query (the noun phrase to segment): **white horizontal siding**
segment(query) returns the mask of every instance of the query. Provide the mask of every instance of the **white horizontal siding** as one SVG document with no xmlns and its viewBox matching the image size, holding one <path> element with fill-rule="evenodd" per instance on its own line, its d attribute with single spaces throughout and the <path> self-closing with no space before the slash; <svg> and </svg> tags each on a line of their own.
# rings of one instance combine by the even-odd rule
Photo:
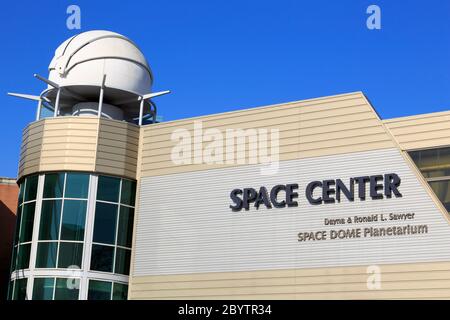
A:
<svg viewBox="0 0 450 320">
<path fill-rule="evenodd" d="M 381 150 L 285 161 L 281 162 L 278 174 L 267 176 L 260 175 L 261 164 L 142 178 L 140 184 L 140 193 L 133 276 L 217 272 L 326 267 L 450 260 L 450 228 L 447 221 L 396 148 Z M 309 204 L 303 194 L 306 186 L 310 181 L 341 178 L 345 181 L 352 177 L 396 172 L 402 179 L 400 190 L 404 197 L 388 199 L 348 202 L 345 198 L 341 203 L 314 206 Z M 236 212 L 231 212 L 229 195 L 231 190 L 237 188 L 266 186 L 269 190 L 275 184 L 299 183 L 299 208 L 265 209 Z M 408 225 L 428 224 L 428 234 L 299 243 L 297 239 L 298 232 L 359 227 L 403 226 Z M 335 226 L 323 226 L 323 219 L 384 213 L 415 212 L 415 219 L 411 221 L 397 221 Z"/>
</svg>

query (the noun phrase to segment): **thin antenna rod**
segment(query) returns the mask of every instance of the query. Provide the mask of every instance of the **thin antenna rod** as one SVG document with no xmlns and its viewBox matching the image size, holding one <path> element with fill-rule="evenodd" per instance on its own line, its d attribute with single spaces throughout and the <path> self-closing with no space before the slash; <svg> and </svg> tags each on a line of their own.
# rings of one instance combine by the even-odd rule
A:
<svg viewBox="0 0 450 320">
<path fill-rule="evenodd" d="M 59 85 L 54 82 L 43 77 L 37 74 L 34 74 L 34 77 L 40 80 L 57 89 L 59 89 Z"/>
<path fill-rule="evenodd" d="M 138 96 L 137 99 L 139 101 L 142 99 L 146 100 L 151 98 L 159 96 L 170 93 L 170 91 L 161 91 L 163 92 L 150 93 Z M 114 104 L 119 105 L 125 104 L 136 101 L 136 98 L 125 98 L 127 99 L 119 100 Z"/>
<path fill-rule="evenodd" d="M 146 100 L 151 98 L 167 94 L 171 93 L 170 92 L 169 90 L 165 91 L 164 91 L 152 93 L 146 94 L 142 96 L 142 99 Z"/>
<path fill-rule="evenodd" d="M 16 93 L 12 93 L 8 92 L 7 94 L 10 96 L 16 97 L 24 99 L 37 101 L 41 100 L 40 96 L 25 94 Z"/>
</svg>

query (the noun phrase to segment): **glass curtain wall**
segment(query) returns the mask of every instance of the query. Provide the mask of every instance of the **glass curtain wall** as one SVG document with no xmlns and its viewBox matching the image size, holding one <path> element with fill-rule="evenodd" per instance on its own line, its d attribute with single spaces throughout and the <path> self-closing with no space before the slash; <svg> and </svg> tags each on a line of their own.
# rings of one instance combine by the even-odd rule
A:
<svg viewBox="0 0 450 320">
<path fill-rule="evenodd" d="M 18 277 L 23 276 L 24 270 L 29 269 L 30 261 L 30 255 L 32 242 L 33 226 L 34 222 L 38 183 L 39 175 L 28 176 L 21 184 L 19 191 L 17 216 L 14 241 L 11 264 L 11 273 L 14 273 Z M 24 300 L 28 298 L 26 295 L 27 281 L 26 277 L 15 281 L 11 281 L 8 292 L 8 298 L 16 300 Z"/>
<path fill-rule="evenodd" d="M 73 300 L 82 297 L 89 299 L 127 299 L 127 281 L 130 265 L 136 186 L 136 181 L 116 177 L 92 175 L 87 173 L 73 172 L 56 172 L 30 176 L 24 179 L 20 186 L 18 211 L 11 267 L 12 279 L 9 286 L 8 299 Z M 83 288 L 80 289 L 80 278 L 63 276 L 65 270 L 84 270 L 88 275 Z M 26 295 L 31 280 L 32 294 Z M 37 230 L 33 230 L 33 226 L 37 226 Z M 34 258 L 32 252 L 36 252 Z"/>
<path fill-rule="evenodd" d="M 98 181 L 94 226 L 93 235 L 93 240 L 90 270 L 118 273 L 117 274 L 129 275 L 129 269 L 130 263 L 135 201 L 136 183 L 131 181 L 112 177 L 99 176 Z"/>
<path fill-rule="evenodd" d="M 409 154 L 429 184 L 448 212 L 450 212 L 450 148 L 438 148 L 434 149 L 421 150 L 409 152 Z"/>
<path fill-rule="evenodd" d="M 81 265 L 86 221 L 86 214 L 90 174 L 76 173 L 53 173 L 45 175 L 41 211 L 41 216 L 38 237 L 38 244 L 36 258 L 36 268 L 73 268 L 80 269 Z"/>
</svg>

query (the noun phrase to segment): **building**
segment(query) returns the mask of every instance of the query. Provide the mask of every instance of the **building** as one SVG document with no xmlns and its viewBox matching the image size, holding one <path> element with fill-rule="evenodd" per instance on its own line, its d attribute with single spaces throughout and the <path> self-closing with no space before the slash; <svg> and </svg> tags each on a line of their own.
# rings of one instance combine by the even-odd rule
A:
<svg viewBox="0 0 450 320">
<path fill-rule="evenodd" d="M 18 187 L 15 179 L 0 177 L 0 300 L 5 300 L 7 295 L 8 280 L 10 276 L 10 267 L 12 243 L 14 235 L 14 229 L 16 222 L 16 214 L 18 194 Z"/>
<path fill-rule="evenodd" d="M 39 96 L 15 95 L 38 101 L 37 120 L 24 129 L 18 178 L 20 227 L 16 238 L 9 294 L 11 299 L 273 299 L 450 298 L 450 230 L 448 210 L 450 206 L 450 111 L 382 121 L 363 93 L 358 92 L 155 124 L 156 108 L 151 98 L 164 93 L 148 93 L 153 77 L 144 56 L 128 38 L 106 31 L 92 31 L 70 38 L 59 47 L 51 64 L 49 79 L 37 76 L 50 86 Z"/>
</svg>

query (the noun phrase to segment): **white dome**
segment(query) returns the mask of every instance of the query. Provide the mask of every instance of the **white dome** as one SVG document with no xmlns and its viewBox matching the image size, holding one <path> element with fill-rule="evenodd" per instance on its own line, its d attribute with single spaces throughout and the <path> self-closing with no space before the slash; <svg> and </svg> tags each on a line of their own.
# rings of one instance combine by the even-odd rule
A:
<svg viewBox="0 0 450 320">
<path fill-rule="evenodd" d="M 95 30 L 81 33 L 70 38 L 65 41 L 56 49 L 54 57 L 49 66 L 49 79 L 62 87 L 94 86 L 97 87 L 101 86 L 103 79 L 103 75 L 106 75 L 105 82 L 106 87 L 141 95 L 145 94 L 149 92 L 153 81 L 153 77 L 149 66 L 144 56 L 138 47 L 129 39 L 117 33 L 100 30 Z"/>
</svg>

